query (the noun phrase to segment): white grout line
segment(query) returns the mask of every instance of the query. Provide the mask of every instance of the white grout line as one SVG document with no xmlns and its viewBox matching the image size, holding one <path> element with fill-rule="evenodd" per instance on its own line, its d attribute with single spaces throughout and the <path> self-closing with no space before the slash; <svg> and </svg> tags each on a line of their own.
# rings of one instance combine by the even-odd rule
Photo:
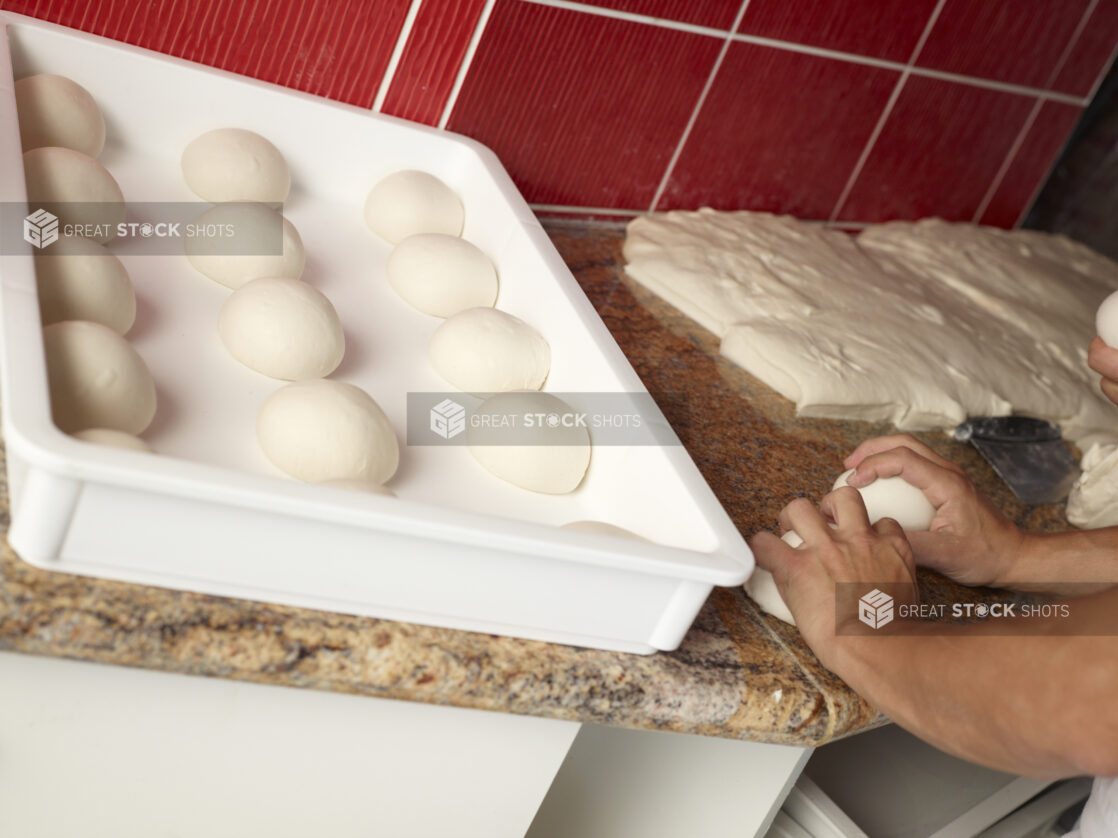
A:
<svg viewBox="0 0 1118 838">
<path fill-rule="evenodd" d="M 936 79 L 1083 106 L 1087 104 L 1088 99 L 1058 92 L 927 68 L 893 61 L 759 36 L 738 33 L 714 28 L 583 4 L 572 0 L 520 0 L 530 3 L 558 8 L 713 37 L 724 38 L 728 35 L 736 41 L 810 55 L 901 72 L 908 70 L 910 74 Z"/>
<path fill-rule="evenodd" d="M 996 194 L 1033 126 L 1043 106 L 1044 100 L 1037 98 L 1027 118 L 1019 131 L 972 218 L 972 223 L 980 223 L 982 218 Z M 1066 63 L 1086 26 L 1091 15 L 1097 5 L 1098 0 L 1091 0 L 1082 15 L 1080 20 L 1044 83 L 1046 89 L 1052 86 Z M 1032 203 L 1030 199 L 1013 226 L 1017 226 Z M 1051 169 L 1051 165 L 1039 182 L 1042 187 Z"/>
<path fill-rule="evenodd" d="M 411 0 L 410 5 L 387 66 L 380 83 L 372 108 L 373 112 L 380 112 L 388 93 L 419 10 L 423 0 Z"/>
<path fill-rule="evenodd" d="M 677 144 L 670 158 L 647 211 L 654 212 L 666 189 L 684 147 L 703 107 L 730 46 L 733 40 L 732 35 L 727 34 L 724 41 Z M 743 0 L 730 30 L 735 31 L 743 18 L 750 0 Z"/>
<path fill-rule="evenodd" d="M 832 222 L 836 221 L 850 195 L 884 128 L 911 72 L 914 64 L 918 58 L 938 19 L 946 0 L 939 0 L 931 12 L 923 30 L 909 57 L 907 64 L 902 66 L 902 71 L 880 115 L 833 208 L 828 220 Z"/>
<path fill-rule="evenodd" d="M 646 214 L 646 211 L 640 210 L 565 205 L 545 204 L 532 203 L 528 206 L 535 212 L 559 212 L 577 214 L 603 214 L 634 217 Z"/>
<path fill-rule="evenodd" d="M 479 18 L 464 56 L 454 83 L 438 124 L 439 129 L 445 129 L 457 100 L 472 62 L 478 46 L 491 14 L 496 0 L 487 0 Z"/>
</svg>

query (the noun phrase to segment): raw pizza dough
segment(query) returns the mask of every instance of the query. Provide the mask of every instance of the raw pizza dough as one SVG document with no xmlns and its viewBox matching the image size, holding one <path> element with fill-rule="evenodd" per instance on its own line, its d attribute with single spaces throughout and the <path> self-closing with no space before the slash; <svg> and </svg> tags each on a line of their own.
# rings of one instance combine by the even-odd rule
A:
<svg viewBox="0 0 1118 838">
<path fill-rule="evenodd" d="M 284 472 L 301 480 L 318 483 L 336 479 L 359 480 L 383 485 L 395 474 L 399 461 L 399 446 L 394 430 L 380 406 L 364 391 L 354 385 L 325 379 L 312 379 L 286 385 L 271 395 L 265 402 L 258 417 L 257 430 L 260 446 L 269 460 Z"/>
<path fill-rule="evenodd" d="M 1082 473 L 1071 490 L 1067 505 L 1067 515 L 1069 522 L 1078 527 L 1089 529 L 1118 525 L 1118 445 L 1096 443 L 1088 449 L 1081 462 Z"/>
<path fill-rule="evenodd" d="M 74 433 L 73 436 L 84 441 L 110 447 L 153 453 L 151 447 L 143 440 L 132 434 L 117 430 L 102 428 L 91 428 Z"/>
<path fill-rule="evenodd" d="M 1118 292 L 1114 292 L 1101 303 L 1096 314 L 1096 332 L 1110 348 L 1118 348 Z"/>
<path fill-rule="evenodd" d="M 461 236 L 464 220 L 464 208 L 458 195 L 434 175 L 419 170 L 403 170 L 387 176 L 373 187 L 367 198 L 364 210 L 364 217 L 370 229 L 392 244 L 396 244 L 413 235 L 425 233 L 436 233 L 454 236 Z"/>
<path fill-rule="evenodd" d="M 52 413 L 55 424 L 64 432 L 73 433 L 93 428 L 103 428 L 138 435 L 151 424 L 156 408 L 156 394 L 153 379 L 144 361 L 132 346 L 114 330 L 99 323 L 80 321 L 66 321 L 44 327 L 43 334 Z"/>
<path fill-rule="evenodd" d="M 226 287 L 237 289 L 251 280 L 263 277 L 281 277 L 299 279 L 305 266 L 305 248 L 297 230 L 290 221 L 264 204 L 249 202 L 231 202 L 216 206 L 200 215 L 193 223 L 201 234 L 185 238 L 184 249 L 189 261 L 196 270 Z"/>
<path fill-rule="evenodd" d="M 51 74 L 39 74 L 20 79 L 14 86 L 21 142 L 24 151 L 47 146 L 58 146 L 70 148 L 92 157 L 97 157 L 103 149 L 105 141 L 105 123 L 99 107 L 86 89 L 69 78 Z"/>
<path fill-rule="evenodd" d="M 273 378 L 291 381 L 325 377 L 335 370 L 343 358 L 345 345 L 341 322 L 330 300 L 318 290 L 297 279 L 274 277 L 263 277 L 248 282 L 228 297 L 219 314 L 218 331 L 224 345 L 233 357 L 251 369 Z"/>
<path fill-rule="evenodd" d="M 323 481 L 320 485 L 329 487 L 361 492 L 368 494 L 373 494 L 396 497 L 395 493 L 390 489 L 381 484 L 366 480 L 340 478 Z"/>
<path fill-rule="evenodd" d="M 82 320 L 98 322 L 122 334 L 126 334 L 134 322 L 136 311 L 136 299 L 129 275 L 119 259 L 96 241 L 82 237 L 61 236 L 56 242 L 34 254 L 41 319 L 44 325 L 69 320 Z"/>
<path fill-rule="evenodd" d="M 497 274 L 492 262 L 479 248 L 459 237 L 436 233 L 422 233 L 405 238 L 390 252 L 385 271 L 389 283 L 402 298 L 419 310 L 435 316 L 447 318 L 469 308 L 494 306 L 498 290 Z"/>
<path fill-rule="evenodd" d="M 290 176 L 287 164 L 281 152 L 268 140 L 255 132 L 236 128 L 223 128 L 204 133 L 189 143 L 183 152 L 181 166 L 184 179 L 189 188 L 202 199 L 210 202 L 245 201 L 280 203 L 286 199 L 290 188 Z"/>
<path fill-rule="evenodd" d="M 116 226 L 125 220 L 124 197 L 119 186 L 107 169 L 91 156 L 72 149 L 52 146 L 33 149 L 24 153 L 23 160 L 28 200 L 31 206 L 45 204 L 59 218 L 62 225 L 74 225 L 89 231 L 87 236 L 103 243 L 116 236 Z"/>
<path fill-rule="evenodd" d="M 433 367 L 445 380 L 462 391 L 472 393 L 495 393 L 516 390 L 536 390 L 542 386 L 550 370 L 550 346 L 534 327 L 514 316 L 493 308 L 477 307 L 459 312 L 442 323 L 430 339 L 428 354 Z"/>
</svg>

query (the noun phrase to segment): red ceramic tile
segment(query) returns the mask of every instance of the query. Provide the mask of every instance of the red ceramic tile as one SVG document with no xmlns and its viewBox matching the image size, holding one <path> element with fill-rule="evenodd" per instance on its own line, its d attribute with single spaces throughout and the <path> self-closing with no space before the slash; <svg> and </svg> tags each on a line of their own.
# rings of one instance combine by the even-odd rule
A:
<svg viewBox="0 0 1118 838">
<path fill-rule="evenodd" d="M 970 220 L 1004 161 L 1035 101 L 1030 97 L 941 80 L 910 75 L 840 215 L 840 220 L 867 222 L 938 216 L 951 220 Z"/>
<path fill-rule="evenodd" d="M 529 202 L 634 209 L 647 209 L 711 70 L 722 43 L 721 39 L 514 0 L 497 0 L 448 125 L 494 148 Z"/>
<path fill-rule="evenodd" d="M 674 170 L 658 209 L 711 207 L 725 209 L 749 209 L 791 213 L 806 218 L 828 218 L 900 75 L 895 71 L 737 42 L 728 52 Z"/>
<path fill-rule="evenodd" d="M 743 0 L 580 0 L 585 4 L 674 21 L 684 22 L 726 30 L 731 27 Z"/>
<path fill-rule="evenodd" d="M 382 0 L 376 3 L 354 2 L 328 4 L 307 0 L 165 0 L 158 2 L 55 0 L 7 0 L 1 5 L 9 10 L 293 88 L 370 107 L 405 17 L 409 0 Z"/>
<path fill-rule="evenodd" d="M 1089 4 L 1087 0 L 947 0 L 917 61 L 920 66 L 1028 86 L 1043 87 L 1049 80 Z"/>
<path fill-rule="evenodd" d="M 738 30 L 743 33 L 901 62 L 908 61 L 933 11 L 937 0 L 751 0 Z"/>
<path fill-rule="evenodd" d="M 486 0 L 424 0 L 420 6 L 382 108 L 382 112 L 431 125 L 437 124 L 452 90 L 458 71 Z"/>
<path fill-rule="evenodd" d="M 1099 0 L 1090 17 L 1053 84 L 1054 89 L 1074 95 L 1086 97 L 1093 91 L 1095 85 L 1107 68 L 1108 63 L 1118 46 L 1118 0 Z"/>
<path fill-rule="evenodd" d="M 1083 111 L 1080 107 L 1049 101 L 1044 103 L 1021 145 L 1015 154 L 1000 184 L 980 220 L 984 224 L 1010 228 L 1016 225 L 1051 170 Z"/>
</svg>

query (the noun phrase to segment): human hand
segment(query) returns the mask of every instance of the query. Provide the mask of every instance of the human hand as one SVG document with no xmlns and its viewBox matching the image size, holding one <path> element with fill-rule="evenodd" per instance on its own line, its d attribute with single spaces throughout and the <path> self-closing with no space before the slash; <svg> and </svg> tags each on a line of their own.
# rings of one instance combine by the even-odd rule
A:
<svg viewBox="0 0 1118 838">
<path fill-rule="evenodd" d="M 888 586 L 891 593 L 908 588 L 911 596 L 900 600 L 917 603 L 913 553 L 900 526 L 891 519 L 883 519 L 871 526 L 860 494 L 854 488 L 842 487 L 824 497 L 818 509 L 807 499 L 796 499 L 781 512 L 780 521 L 785 531 L 794 530 L 804 541 L 795 549 L 770 532 L 760 532 L 749 541 L 759 566 L 770 572 L 803 637 L 825 666 L 834 670 L 838 584 L 862 582 Z M 856 610 L 851 609 L 850 618 L 856 618 Z"/>
<path fill-rule="evenodd" d="M 1090 343 L 1088 351 L 1088 365 L 1102 376 L 1100 387 L 1105 396 L 1118 405 L 1118 349 L 1109 346 L 1099 337 L 1095 337 Z"/>
<path fill-rule="evenodd" d="M 847 482 L 856 488 L 866 486 L 879 477 L 899 476 L 922 491 L 937 510 L 928 532 L 909 532 L 907 536 L 918 564 L 929 567 L 962 584 L 970 586 L 1002 584 L 1014 560 L 1021 554 L 1026 537 L 1009 519 L 975 488 L 960 468 L 908 434 L 901 434 L 872 439 L 862 443 L 845 461 L 845 465 L 856 470 Z"/>
</svg>

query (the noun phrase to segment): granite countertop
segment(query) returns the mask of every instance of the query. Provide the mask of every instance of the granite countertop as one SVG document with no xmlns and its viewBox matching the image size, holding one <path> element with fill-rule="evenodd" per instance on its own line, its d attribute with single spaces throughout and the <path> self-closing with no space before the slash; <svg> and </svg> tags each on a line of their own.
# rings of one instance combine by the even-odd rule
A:
<svg viewBox="0 0 1118 838">
<path fill-rule="evenodd" d="M 180 592 L 42 571 L 20 561 L 5 544 L 0 563 L 0 650 L 5 650 L 551 718 L 789 744 L 815 745 L 883 722 L 870 706 L 818 663 L 793 628 L 760 613 L 740 589 L 716 588 L 678 651 L 643 657 Z M 841 459 L 863 439 L 892 430 L 888 426 L 796 418 L 789 402 L 719 356 L 717 338 L 626 277 L 620 268 L 624 233 L 618 226 L 552 221 L 546 226 L 555 244 L 741 532 L 746 535 L 774 525 L 779 510 L 795 496 L 821 497 L 842 468 Z M 1037 530 L 1066 527 L 1061 507 L 1023 508 L 972 449 L 937 434 L 922 436 L 935 449 L 960 463 L 980 488 L 1021 525 Z M 920 579 L 928 599 L 975 596 L 928 572 Z M 6 484 L 0 495 L 0 526 L 7 530 Z"/>
</svg>

